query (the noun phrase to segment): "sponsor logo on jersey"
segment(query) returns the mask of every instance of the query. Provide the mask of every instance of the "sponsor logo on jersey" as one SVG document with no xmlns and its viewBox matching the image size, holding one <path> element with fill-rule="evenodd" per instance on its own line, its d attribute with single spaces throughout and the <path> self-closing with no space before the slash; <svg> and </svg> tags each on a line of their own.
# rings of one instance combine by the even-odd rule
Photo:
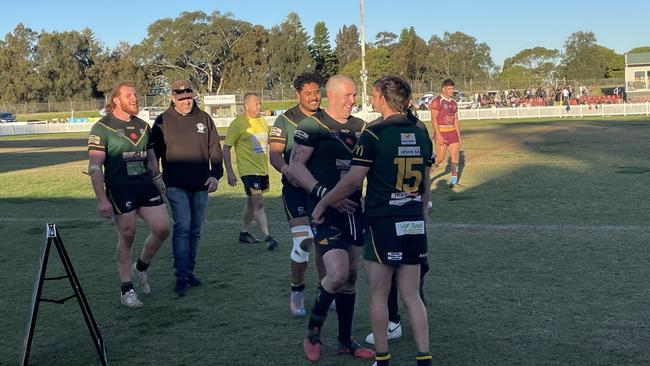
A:
<svg viewBox="0 0 650 366">
<path fill-rule="evenodd" d="M 122 155 L 122 159 L 125 161 L 137 161 L 144 160 L 146 157 L 146 151 L 134 151 L 132 152 L 123 152 Z"/>
<path fill-rule="evenodd" d="M 398 156 L 420 156 L 420 148 L 419 146 L 407 147 L 401 146 L 399 147 L 398 148 Z"/>
<path fill-rule="evenodd" d="M 308 133 L 302 130 L 295 130 L 294 134 L 294 138 L 299 138 L 304 140 L 308 140 L 310 137 Z"/>
<path fill-rule="evenodd" d="M 201 122 L 200 122 L 195 125 L 197 129 L 197 133 L 204 134 L 205 134 L 206 130 L 206 125 Z"/>
<path fill-rule="evenodd" d="M 411 221 L 395 222 L 396 236 L 413 235 L 420 235 L 425 233 L 424 221 L 420 220 L 421 221 Z"/>
<path fill-rule="evenodd" d="M 350 167 L 351 160 L 343 159 L 336 159 L 336 166 L 337 170 L 342 170 L 347 171 L 351 168 Z"/>
<path fill-rule="evenodd" d="M 387 259 L 390 261 L 401 261 L 403 256 L 403 253 L 401 252 L 387 252 Z"/>
<path fill-rule="evenodd" d="M 415 145 L 416 143 L 416 138 L 415 133 L 400 133 L 400 138 L 402 146 L 403 145 Z"/>
</svg>

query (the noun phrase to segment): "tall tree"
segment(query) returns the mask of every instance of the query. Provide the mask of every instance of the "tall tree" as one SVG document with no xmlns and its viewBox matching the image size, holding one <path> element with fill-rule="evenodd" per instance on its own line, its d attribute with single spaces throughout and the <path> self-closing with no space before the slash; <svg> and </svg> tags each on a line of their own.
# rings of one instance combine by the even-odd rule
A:
<svg viewBox="0 0 650 366">
<path fill-rule="evenodd" d="M 429 42 L 430 52 L 431 77 L 434 79 L 444 79 L 449 78 L 467 81 L 470 79 L 479 80 L 486 79 L 494 67 L 494 63 L 490 55 L 490 49 L 488 45 L 484 43 L 478 43 L 475 38 L 464 33 L 460 32 L 449 33 L 445 32 L 442 38 L 436 36 L 432 36 Z"/>
<path fill-rule="evenodd" d="M 409 80 L 420 80 L 428 69 L 427 55 L 428 51 L 426 42 L 416 34 L 414 27 L 402 29 L 399 40 L 392 53 L 392 60 L 394 72 L 398 75 Z"/>
<path fill-rule="evenodd" d="M 393 67 L 391 59 L 391 52 L 385 48 L 372 48 L 367 51 L 366 56 L 366 66 L 368 73 L 367 77 L 369 82 L 372 83 L 379 78 L 390 73 Z M 341 71 L 342 74 L 347 76 L 359 83 L 361 83 L 360 75 L 361 65 L 360 56 L 346 65 Z"/>
<path fill-rule="evenodd" d="M 269 48 L 271 51 L 269 57 L 269 76 L 272 84 L 291 85 L 296 76 L 308 70 L 313 70 L 313 62 L 309 53 L 309 37 L 303 26 L 298 14 L 291 12 L 281 24 L 271 28 L 269 39 Z"/>
<path fill-rule="evenodd" d="M 31 101 L 37 99 L 42 85 L 39 78 L 35 67 L 34 58 L 38 36 L 36 32 L 20 23 L 15 27 L 14 32 L 6 34 L 4 42 L 0 40 L 0 85 L 4 85 L 0 90 L 0 100 L 11 103 Z"/>
<path fill-rule="evenodd" d="M 555 72 L 557 68 L 560 57 L 560 52 L 555 49 L 549 49 L 542 47 L 534 47 L 536 48 L 525 49 L 521 51 L 514 56 L 506 59 L 503 66 L 502 75 L 511 79 L 513 75 L 519 74 L 522 68 L 528 70 L 524 73 L 526 78 L 531 79 L 538 83 L 550 80 Z M 507 71 L 512 68 L 514 70 Z"/>
<path fill-rule="evenodd" d="M 390 32 L 383 31 L 376 34 L 375 41 L 373 44 L 374 47 L 381 47 L 389 49 L 393 48 L 398 40 L 398 35 L 394 33 Z"/>
<path fill-rule="evenodd" d="M 329 39 L 329 32 L 324 22 L 316 22 L 314 29 L 314 34 L 310 48 L 310 52 L 315 64 L 315 73 L 320 76 L 322 80 L 326 82 L 329 78 L 337 73 L 338 69 L 338 61 L 336 56 L 332 50 Z"/>
<path fill-rule="evenodd" d="M 233 47 L 231 57 L 224 67 L 223 74 L 223 89 L 229 91 L 240 89 L 247 90 L 259 90 L 267 87 L 268 65 L 269 52 L 268 54 L 269 33 L 262 25 L 255 25 L 252 29 L 245 34 L 240 41 Z"/>
<path fill-rule="evenodd" d="M 201 11 L 181 13 L 176 19 L 168 18 L 157 20 L 148 27 L 148 34 L 144 41 L 136 47 L 135 51 L 143 64 L 151 65 L 156 77 L 160 79 L 173 79 L 181 77 L 186 77 L 193 81 L 199 91 L 214 92 L 216 82 L 218 93 L 223 83 L 222 74 L 223 68 L 231 57 L 232 49 L 253 26 L 249 23 L 234 19 L 231 13 L 222 14 L 216 11 L 208 15 Z"/>
<path fill-rule="evenodd" d="M 355 59 L 360 56 L 361 51 L 360 38 L 356 25 L 346 26 L 345 24 L 338 32 L 335 38 L 336 45 L 335 48 L 335 53 L 339 62 L 339 68 L 343 69 L 346 65 Z"/>
<path fill-rule="evenodd" d="M 593 32 L 578 31 L 569 36 L 565 43 L 561 70 L 563 76 L 573 79 L 598 78 L 603 78 L 607 77 L 610 66 L 608 66 L 609 58 L 614 56 L 603 47 L 598 45 L 596 38 Z M 615 68 L 616 61 L 613 61 L 612 68 Z"/>
<path fill-rule="evenodd" d="M 99 54 L 93 66 L 88 69 L 87 74 L 96 86 L 97 91 L 105 96 L 109 95 L 114 85 L 120 81 L 129 80 L 135 83 L 137 89 L 143 92 L 149 91 L 150 86 L 147 77 L 145 67 L 139 63 L 137 59 L 133 54 L 133 49 L 128 43 L 120 43 L 116 48 L 111 51 L 106 50 Z"/>
<path fill-rule="evenodd" d="M 92 94 L 92 81 L 85 73 L 94 63 L 94 56 L 100 48 L 90 30 L 86 29 L 81 32 L 75 31 L 41 33 L 39 36 L 35 61 L 44 90 L 45 97 L 57 100 L 71 100 L 75 98 L 89 98 Z"/>
</svg>

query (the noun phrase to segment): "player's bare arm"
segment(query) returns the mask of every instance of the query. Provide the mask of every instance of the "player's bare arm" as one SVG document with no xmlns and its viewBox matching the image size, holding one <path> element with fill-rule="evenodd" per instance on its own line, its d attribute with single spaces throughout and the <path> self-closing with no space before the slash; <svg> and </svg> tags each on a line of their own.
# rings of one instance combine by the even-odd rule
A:
<svg viewBox="0 0 650 366">
<path fill-rule="evenodd" d="M 270 145 L 269 156 L 271 165 L 279 172 L 283 175 L 286 175 L 288 169 L 288 165 L 285 161 L 283 155 L 286 144 L 281 143 L 277 142 L 271 142 Z"/>
<path fill-rule="evenodd" d="M 291 154 L 290 163 L 287 172 L 287 178 L 291 181 L 293 181 L 308 192 L 312 192 L 314 186 L 318 183 L 306 166 L 306 164 L 309 160 L 315 148 L 295 143 Z"/>
<path fill-rule="evenodd" d="M 438 111 L 434 109 L 431 109 L 431 121 L 434 132 L 434 138 L 435 142 L 439 145 L 443 145 L 444 144 L 444 140 L 440 132 L 439 126 L 437 121 Z"/>
<path fill-rule="evenodd" d="M 106 157 L 106 152 L 94 150 L 89 150 L 89 162 L 88 173 L 90 177 L 97 200 L 97 207 L 99 214 L 103 217 L 110 218 L 112 215 L 112 207 L 107 197 L 104 184 L 104 173 L 102 167 Z"/>
</svg>

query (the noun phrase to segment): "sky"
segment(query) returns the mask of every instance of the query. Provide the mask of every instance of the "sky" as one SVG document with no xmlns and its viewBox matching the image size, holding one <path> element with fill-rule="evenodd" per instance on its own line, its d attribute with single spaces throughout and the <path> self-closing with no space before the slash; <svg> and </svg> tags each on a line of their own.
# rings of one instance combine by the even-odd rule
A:
<svg viewBox="0 0 650 366">
<path fill-rule="evenodd" d="M 622 54 L 636 47 L 650 46 L 650 24 L 647 20 L 650 4 L 649 0 L 605 1 L 600 0 L 578 1 L 432 1 L 412 0 L 403 2 L 394 0 L 364 0 L 366 42 L 374 41 L 378 32 L 387 31 L 399 34 L 403 28 L 413 26 L 420 37 L 427 41 L 434 35 L 441 37 L 446 33 L 460 31 L 476 38 L 479 43 L 485 43 L 490 47 L 492 59 L 501 66 L 505 58 L 513 56 L 522 50 L 539 46 L 562 51 L 565 40 L 575 31 L 593 31 L 599 44 Z M 79 30 L 89 27 L 106 47 L 113 48 L 122 41 L 134 44 L 141 42 L 147 35 L 147 27 L 157 19 L 178 17 L 183 11 L 231 12 L 235 18 L 270 28 L 282 22 L 289 12 L 296 12 L 300 17 L 307 32 L 311 35 L 316 22 L 325 21 L 334 47 L 334 36 L 342 26 L 356 24 L 359 28 L 360 16 L 360 0 L 309 1 L 305 0 L 189 0 L 172 2 L 167 0 L 135 0 L 128 2 L 106 2 L 71 0 L 26 0 L 3 3 L 0 27 L 0 40 L 20 22 L 36 31 L 56 31 Z"/>
</svg>

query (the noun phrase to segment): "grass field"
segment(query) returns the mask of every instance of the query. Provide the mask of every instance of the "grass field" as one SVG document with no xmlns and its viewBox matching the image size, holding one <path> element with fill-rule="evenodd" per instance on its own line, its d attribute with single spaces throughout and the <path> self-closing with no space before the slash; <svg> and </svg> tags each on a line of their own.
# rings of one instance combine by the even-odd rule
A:
<svg viewBox="0 0 650 366">
<path fill-rule="evenodd" d="M 450 192 L 445 175 L 435 182 L 432 196 L 435 209 L 428 229 L 431 269 L 426 279 L 432 354 L 438 365 L 506 365 L 539 364 L 592 365 L 650 364 L 650 293 L 648 289 L 650 226 L 650 162 L 648 154 L 650 119 L 629 119 L 538 121 L 463 121 L 462 185 Z M 243 199 L 241 185 L 233 189 L 223 183 L 209 204 L 200 250 L 197 274 L 205 283 L 182 299 L 175 296 L 170 242 L 161 251 L 152 269 L 153 295 L 144 298 L 145 308 L 133 311 L 120 306 L 114 256 L 115 228 L 97 216 L 91 186 L 86 175 L 85 134 L 0 137 L 0 236 L 2 240 L 0 283 L 0 365 L 16 364 L 20 354 L 38 260 L 44 240 L 45 222 L 56 222 L 107 345 L 110 365 L 307 365 L 300 346 L 307 320 L 289 318 L 289 233 L 282 208 L 277 174 L 272 174 L 272 189 L 266 200 L 272 234 L 281 242 L 279 249 L 270 253 L 260 245 L 246 245 L 236 242 Z M 84 365 L 99 364 L 76 302 L 61 305 L 42 303 L 31 356 L 32 365 Z M 336 315 L 332 312 L 324 330 L 324 355 L 320 365 L 370 365 L 344 356 L 335 356 Z M 360 274 L 354 334 L 361 342 L 369 331 L 366 277 Z M 405 337 L 390 343 L 394 365 L 414 365 L 410 328 L 403 313 Z M 55 298 L 70 295 L 68 284 L 46 281 L 44 297 Z M 315 271 L 309 267 L 306 293 L 311 305 L 315 290 Z M 62 273 L 56 254 L 51 254 L 49 275 Z M 140 226 L 136 248 L 140 249 L 145 230 Z"/>
</svg>

